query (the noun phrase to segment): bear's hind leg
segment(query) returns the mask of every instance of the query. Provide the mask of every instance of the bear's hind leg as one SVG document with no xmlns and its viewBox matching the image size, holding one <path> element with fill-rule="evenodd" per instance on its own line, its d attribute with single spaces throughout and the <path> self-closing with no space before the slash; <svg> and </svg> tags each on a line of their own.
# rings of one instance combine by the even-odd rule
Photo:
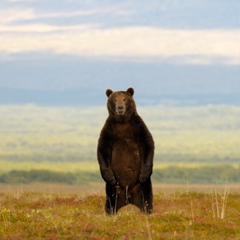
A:
<svg viewBox="0 0 240 240">
<path fill-rule="evenodd" d="M 112 186 L 107 184 L 106 187 L 106 197 L 105 210 L 107 214 L 113 215 L 117 213 L 120 208 L 126 205 L 126 203 L 125 192 L 118 186 Z"/>
<path fill-rule="evenodd" d="M 115 214 L 114 211 L 114 202 L 111 198 L 107 196 L 106 198 L 105 207 L 105 211 L 108 215 L 112 215 Z"/>
<path fill-rule="evenodd" d="M 140 183 L 133 188 L 131 193 L 129 194 L 131 195 L 130 199 L 130 203 L 135 205 L 136 206 L 140 209 L 142 213 L 149 214 L 151 214 L 153 209 L 152 198 L 152 189 L 151 182 L 152 181 L 148 180 L 144 183 Z"/>
<path fill-rule="evenodd" d="M 147 181 L 143 183 L 142 184 L 142 197 L 144 210 L 143 212 L 147 214 L 151 214 L 153 210 L 153 201 L 152 188 L 151 179 L 147 179 Z"/>
<path fill-rule="evenodd" d="M 118 187 L 117 186 L 109 185 L 111 184 L 106 184 L 106 195 L 105 210 L 107 214 L 111 215 L 116 214 L 116 200 L 118 191 Z"/>
<path fill-rule="evenodd" d="M 134 205 L 138 207 L 142 213 L 143 211 L 144 213 L 144 206 L 143 202 L 142 193 L 141 183 L 137 183 L 136 185 L 132 186 L 131 187 L 129 190 L 129 203 Z"/>
</svg>

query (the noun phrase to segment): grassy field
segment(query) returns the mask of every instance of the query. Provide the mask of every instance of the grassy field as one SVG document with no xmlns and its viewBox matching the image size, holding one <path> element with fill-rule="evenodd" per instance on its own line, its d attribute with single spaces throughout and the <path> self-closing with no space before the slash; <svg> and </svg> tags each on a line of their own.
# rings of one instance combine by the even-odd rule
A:
<svg viewBox="0 0 240 240">
<path fill-rule="evenodd" d="M 32 105 L 14 106 L 0 105 L 0 112 L 1 119 L 0 130 L 0 183 L 28 183 L 32 181 L 41 181 L 44 173 L 49 175 L 47 181 L 54 180 L 59 182 L 78 183 L 94 179 L 100 181 L 99 172 L 96 156 L 97 141 L 100 131 L 107 116 L 106 106 L 100 107 L 83 108 L 71 107 L 43 107 Z M 154 174 L 154 181 L 173 183 L 184 183 L 188 181 L 192 183 L 235 183 L 240 181 L 240 167 L 239 163 L 240 155 L 240 126 L 239 122 L 240 116 L 240 108 L 236 106 L 216 106 L 168 107 L 160 105 L 154 106 L 139 107 L 138 111 L 145 121 L 152 133 L 155 141 Z M 36 179 L 32 179 L 37 175 Z"/>
<path fill-rule="evenodd" d="M 32 181 L 21 177 L 27 171 L 50 171 L 53 176 L 55 172 L 59 175 L 54 178 L 61 178 L 60 173 L 65 173 L 69 176 L 64 176 L 68 183 L 77 183 L 94 179 L 101 181 L 96 155 L 96 148 L 98 135 L 104 121 L 104 109 L 53 108 L 47 107 L 29 106 L 0 106 L 1 119 L 0 132 L 0 177 L 0 182 L 19 183 Z M 239 123 L 240 113 L 238 107 L 220 106 L 209 107 L 179 108 L 169 108 L 159 107 L 154 116 L 150 116 L 146 108 L 139 109 L 148 118 L 149 126 L 154 136 L 156 148 L 156 153 L 154 161 L 154 180 L 160 182 L 169 182 L 209 183 L 218 182 L 223 183 L 240 182 L 240 167 L 239 163 L 240 155 L 240 128 Z M 12 171 L 17 171 L 20 179 L 15 177 L 17 173 Z"/>
<path fill-rule="evenodd" d="M 98 137 L 107 115 L 106 107 L 79 108 L 75 107 L 42 107 L 31 105 L 23 106 L 0 106 L 0 114 L 1 118 L 0 131 L 0 160 L 13 161 L 79 161 L 96 161 L 96 150 Z M 155 161 L 168 162 L 213 162 L 234 163 L 239 162 L 240 156 L 240 125 L 239 121 L 240 117 L 240 108 L 236 106 L 211 106 L 177 107 L 152 106 L 150 107 L 138 107 L 139 113 L 143 118 L 153 135 L 155 142 Z"/>
<path fill-rule="evenodd" d="M 104 184 L 100 176 L 96 156 L 96 148 L 98 136 L 107 115 L 105 107 L 97 108 L 64 108 L 42 107 L 31 105 L 24 106 L 0 106 L 1 123 L 0 128 L 0 180 L 6 184 L 0 184 L 0 239 L 6 240 L 13 239 L 45 239 L 49 240 L 62 239 L 159 239 L 217 239 L 236 240 L 240 239 L 240 227 L 239 223 L 240 215 L 240 188 L 239 184 L 240 174 L 239 162 L 240 156 L 240 108 L 236 106 L 215 106 L 169 107 L 159 106 L 139 108 L 139 112 L 149 127 L 155 139 L 156 152 L 154 166 L 153 182 L 154 196 L 154 213 L 149 216 L 142 215 L 133 207 L 123 208 L 118 215 L 110 217 L 104 214 Z M 44 184 L 35 182 L 24 184 L 24 176 L 50 173 L 57 179 L 67 176 L 76 178 L 68 184 L 60 184 L 49 182 Z M 211 185 L 205 184 L 192 184 L 193 176 L 198 178 L 193 181 L 215 183 Z M 168 185 L 169 179 L 177 184 L 183 181 L 184 185 Z"/>
<path fill-rule="evenodd" d="M 59 161 L 55 162 L 49 161 L 41 161 L 37 162 L 31 161 L 21 161 L 17 162 L 13 161 L 0 160 L 0 165 L 5 167 L 4 168 L 0 168 L 0 173 L 7 172 L 9 172 L 13 170 L 30 170 L 34 169 L 39 170 L 45 170 L 63 172 L 72 172 L 72 173 L 81 171 L 98 172 L 99 172 L 99 166 L 96 158 L 96 160 L 94 161 L 83 161 L 79 162 L 69 161 L 63 162 Z M 171 163 L 163 162 L 154 162 L 154 169 L 156 170 L 161 169 L 159 170 L 165 169 L 171 167 L 185 168 L 194 169 L 204 167 L 211 167 L 218 166 L 218 164 L 214 162 L 213 163 L 199 162 L 181 162 L 177 163 L 175 162 Z M 230 163 L 229 166 L 231 166 L 237 169 L 239 167 L 239 163 Z M 219 165 L 221 166 L 221 162 Z"/>
<path fill-rule="evenodd" d="M 3 166 L 0 170 L 0 183 L 17 184 L 22 184 L 38 182 L 44 182 L 76 184 L 91 182 L 102 182 L 98 164 L 97 161 L 93 162 L 68 162 L 44 161 L 40 162 L 26 161 L 17 162 L 2 160 L 0 160 L 0 165 Z M 240 165 L 236 163 L 229 164 L 205 163 L 188 162 L 186 163 L 155 163 L 153 171 L 152 179 L 154 183 L 183 183 L 194 184 L 198 183 L 205 184 L 215 183 L 222 184 L 235 184 L 240 182 Z"/>
<path fill-rule="evenodd" d="M 129 206 L 121 209 L 116 216 L 106 216 L 104 212 L 104 203 L 105 199 L 102 192 L 96 192 L 104 185 L 98 186 L 95 185 L 95 193 L 85 192 L 79 185 L 78 193 L 69 192 L 65 191 L 67 186 L 51 186 L 51 190 L 46 186 L 39 185 L 31 190 L 25 186 L 18 186 L 18 190 L 12 186 L 4 186 L 7 188 L 0 195 L 0 238 L 5 240 L 14 239 L 107 239 L 204 239 L 218 240 L 220 239 L 233 240 L 240 239 L 240 227 L 239 223 L 240 211 L 239 195 L 235 190 L 239 190 L 239 186 L 234 190 L 229 187 L 219 187 L 209 186 L 204 191 L 200 186 L 196 187 L 194 192 L 189 186 L 154 186 L 154 212 L 151 216 L 142 215 L 136 208 Z M 89 189 L 93 189 L 94 186 L 89 185 Z M 42 186 L 42 191 L 37 190 Z M 83 192 L 79 193 L 80 188 Z"/>
</svg>

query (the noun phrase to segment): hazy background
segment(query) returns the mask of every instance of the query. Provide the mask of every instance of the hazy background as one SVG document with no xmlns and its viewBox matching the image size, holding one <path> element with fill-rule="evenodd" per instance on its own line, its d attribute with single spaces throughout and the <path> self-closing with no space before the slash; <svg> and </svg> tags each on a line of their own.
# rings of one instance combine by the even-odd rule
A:
<svg viewBox="0 0 240 240">
<path fill-rule="evenodd" d="M 184 169 L 175 179 L 186 179 L 189 168 L 194 167 L 195 174 L 202 163 L 211 167 L 210 176 L 215 170 L 214 180 L 239 181 L 240 140 L 240 55 L 239 0 L 204 0 L 200 1 L 184 0 L 147 1 L 131 0 L 126 1 L 26 0 L 1 0 L 0 5 L 0 133 L 1 146 L 0 155 L 2 182 L 12 182 L 6 178 L 14 170 L 47 170 L 63 172 L 86 171 L 92 167 L 97 171 L 96 150 L 98 136 L 107 115 L 105 89 L 109 88 L 116 90 L 124 90 L 130 86 L 134 87 L 138 110 L 153 134 L 156 144 L 155 168 L 163 168 L 164 164 L 177 163 L 181 165 L 178 170 Z M 224 170 L 232 168 L 233 172 L 220 176 Z M 168 175 L 161 178 L 156 173 L 156 180 L 169 179 Z M 218 163 L 231 165 L 221 165 L 221 171 L 214 167 Z M 24 177 L 22 172 L 15 182 Z"/>
</svg>

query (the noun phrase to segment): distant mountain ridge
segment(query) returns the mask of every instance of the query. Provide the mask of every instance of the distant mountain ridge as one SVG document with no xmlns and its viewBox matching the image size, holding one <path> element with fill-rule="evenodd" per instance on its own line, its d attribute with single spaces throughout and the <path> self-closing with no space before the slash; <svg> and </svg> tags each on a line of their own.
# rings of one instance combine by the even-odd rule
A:
<svg viewBox="0 0 240 240">
<path fill-rule="evenodd" d="M 158 104 L 189 105 L 223 104 L 236 105 L 240 105 L 240 95 L 239 66 L 235 65 L 178 65 L 165 63 L 161 60 L 146 62 L 135 62 L 130 59 L 122 60 L 78 58 L 64 55 L 58 56 L 49 54 L 43 55 L 35 53 L 20 59 L 16 58 L 0 61 L 0 104 L 26 104 L 31 103 L 39 105 L 76 106 L 101 105 L 106 103 L 105 89 L 110 88 L 113 90 L 124 90 L 131 86 L 135 89 L 134 97 L 139 105 L 154 105 Z"/>
<path fill-rule="evenodd" d="M 106 104 L 106 97 L 104 93 L 106 89 L 97 90 L 85 89 L 45 90 L 22 89 L 12 88 L 0 88 L 0 105 L 10 104 L 11 105 L 34 104 L 42 106 L 100 106 Z M 159 93 L 159 95 L 153 95 L 150 93 L 136 92 L 135 97 L 136 102 L 140 105 L 144 106 L 149 105 L 159 105 L 157 104 L 180 106 L 192 106 L 207 105 L 211 104 L 216 105 L 231 105 L 240 106 L 240 95 L 231 93 L 220 94 L 165 94 Z"/>
</svg>

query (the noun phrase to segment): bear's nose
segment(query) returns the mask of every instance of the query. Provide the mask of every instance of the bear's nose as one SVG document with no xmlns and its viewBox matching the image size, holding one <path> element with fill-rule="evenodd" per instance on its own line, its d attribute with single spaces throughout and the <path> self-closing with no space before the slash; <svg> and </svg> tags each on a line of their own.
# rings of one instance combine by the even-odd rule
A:
<svg viewBox="0 0 240 240">
<path fill-rule="evenodd" d="M 125 106 L 122 104 L 118 104 L 116 107 L 116 113 L 119 115 L 123 115 L 125 112 Z"/>
</svg>

